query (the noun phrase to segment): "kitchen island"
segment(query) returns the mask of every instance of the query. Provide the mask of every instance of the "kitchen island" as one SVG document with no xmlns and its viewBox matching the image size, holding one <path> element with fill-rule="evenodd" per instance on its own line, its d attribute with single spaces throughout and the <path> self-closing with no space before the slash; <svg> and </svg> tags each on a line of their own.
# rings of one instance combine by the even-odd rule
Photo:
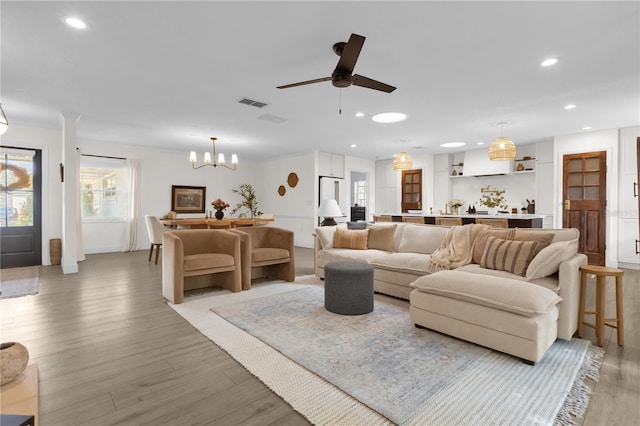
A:
<svg viewBox="0 0 640 426">
<path fill-rule="evenodd" d="M 461 217 L 463 225 L 468 224 L 475 223 L 477 218 L 487 218 L 508 219 L 509 228 L 542 228 L 544 215 L 528 214 L 498 214 L 494 215 L 482 214 L 449 214 L 445 215 L 433 214 L 426 214 L 396 213 L 386 214 L 386 213 L 381 216 L 391 216 L 393 222 L 402 222 L 402 216 L 413 217 L 423 217 L 426 224 L 436 224 L 436 217 L 452 217 L 450 218 Z"/>
</svg>

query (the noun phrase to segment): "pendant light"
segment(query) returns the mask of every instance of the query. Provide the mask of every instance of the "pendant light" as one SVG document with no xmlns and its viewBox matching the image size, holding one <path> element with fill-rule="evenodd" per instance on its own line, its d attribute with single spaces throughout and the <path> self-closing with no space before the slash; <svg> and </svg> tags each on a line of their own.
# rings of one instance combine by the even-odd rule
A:
<svg viewBox="0 0 640 426">
<path fill-rule="evenodd" d="M 515 145 L 512 140 L 507 137 L 503 136 L 503 128 L 506 122 L 502 122 L 497 124 L 501 126 L 501 136 L 494 140 L 490 146 L 489 151 L 489 156 L 490 160 L 499 161 L 503 161 L 514 160 L 516 155 L 516 149 Z"/>
<path fill-rule="evenodd" d="M 413 163 L 411 156 L 405 151 L 401 151 L 394 156 L 393 166 L 393 170 L 396 171 L 408 170 L 412 169 Z M 405 140 L 400 140 L 400 144 L 404 144 Z"/>
<path fill-rule="evenodd" d="M 192 164 L 192 169 L 198 169 L 207 166 L 217 167 L 219 166 L 227 168 L 231 170 L 235 170 L 238 163 L 238 158 L 236 154 L 233 154 L 231 160 L 231 165 L 226 164 L 225 158 L 223 153 L 219 153 L 216 158 L 216 147 L 215 143 L 218 138 L 211 137 L 213 148 L 213 157 L 210 152 L 204 152 L 204 163 L 196 167 L 197 156 L 195 151 L 191 151 L 190 154 L 189 160 Z"/>
</svg>

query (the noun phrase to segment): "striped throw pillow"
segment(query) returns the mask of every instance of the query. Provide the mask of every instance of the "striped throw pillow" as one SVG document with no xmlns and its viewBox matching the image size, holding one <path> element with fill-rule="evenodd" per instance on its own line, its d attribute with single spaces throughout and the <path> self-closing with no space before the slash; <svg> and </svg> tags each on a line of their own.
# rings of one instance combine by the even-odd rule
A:
<svg viewBox="0 0 640 426">
<path fill-rule="evenodd" d="M 346 230 L 341 228 L 337 228 L 334 237 L 333 248 L 342 248 L 366 250 L 367 248 L 368 235 L 369 231 L 368 229 L 362 230 Z"/>
<path fill-rule="evenodd" d="M 536 250 L 538 243 L 537 241 L 524 241 L 506 240 L 499 238 L 489 236 L 487 240 L 481 261 L 480 266 L 484 268 L 507 271 L 518 275 L 525 276 L 529 264 L 536 254 Z"/>
</svg>

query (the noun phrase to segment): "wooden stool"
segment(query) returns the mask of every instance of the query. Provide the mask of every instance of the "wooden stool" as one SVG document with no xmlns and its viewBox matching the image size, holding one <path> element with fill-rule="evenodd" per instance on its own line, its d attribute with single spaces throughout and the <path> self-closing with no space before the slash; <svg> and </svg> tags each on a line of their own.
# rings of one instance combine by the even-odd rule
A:
<svg viewBox="0 0 640 426">
<path fill-rule="evenodd" d="M 581 275 L 581 283 L 578 328 L 577 333 L 578 337 L 582 337 L 584 325 L 594 328 L 596 332 L 598 346 L 602 347 L 604 340 L 604 325 L 617 329 L 617 342 L 621 347 L 624 343 L 623 330 L 622 282 L 624 271 L 616 268 L 592 265 L 584 265 L 580 267 Z M 605 283 L 608 276 L 615 277 L 616 283 L 616 318 L 605 318 Z M 595 311 L 585 311 L 586 285 L 586 280 L 587 274 L 592 274 L 597 277 L 596 284 L 596 304 Z M 595 324 L 584 322 L 584 315 L 595 315 L 596 320 Z"/>
</svg>

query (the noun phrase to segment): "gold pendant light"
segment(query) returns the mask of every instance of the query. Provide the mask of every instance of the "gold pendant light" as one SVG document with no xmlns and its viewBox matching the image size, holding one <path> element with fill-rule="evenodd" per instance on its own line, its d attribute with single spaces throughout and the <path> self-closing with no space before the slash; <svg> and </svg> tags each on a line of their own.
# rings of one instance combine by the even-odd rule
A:
<svg viewBox="0 0 640 426">
<path fill-rule="evenodd" d="M 490 160 L 499 161 L 503 161 L 514 160 L 516 155 L 516 149 L 515 145 L 512 140 L 502 135 L 505 122 L 500 122 L 502 123 L 497 123 L 502 127 L 501 136 L 494 140 L 490 146 L 489 151 L 489 156 Z"/>
</svg>

